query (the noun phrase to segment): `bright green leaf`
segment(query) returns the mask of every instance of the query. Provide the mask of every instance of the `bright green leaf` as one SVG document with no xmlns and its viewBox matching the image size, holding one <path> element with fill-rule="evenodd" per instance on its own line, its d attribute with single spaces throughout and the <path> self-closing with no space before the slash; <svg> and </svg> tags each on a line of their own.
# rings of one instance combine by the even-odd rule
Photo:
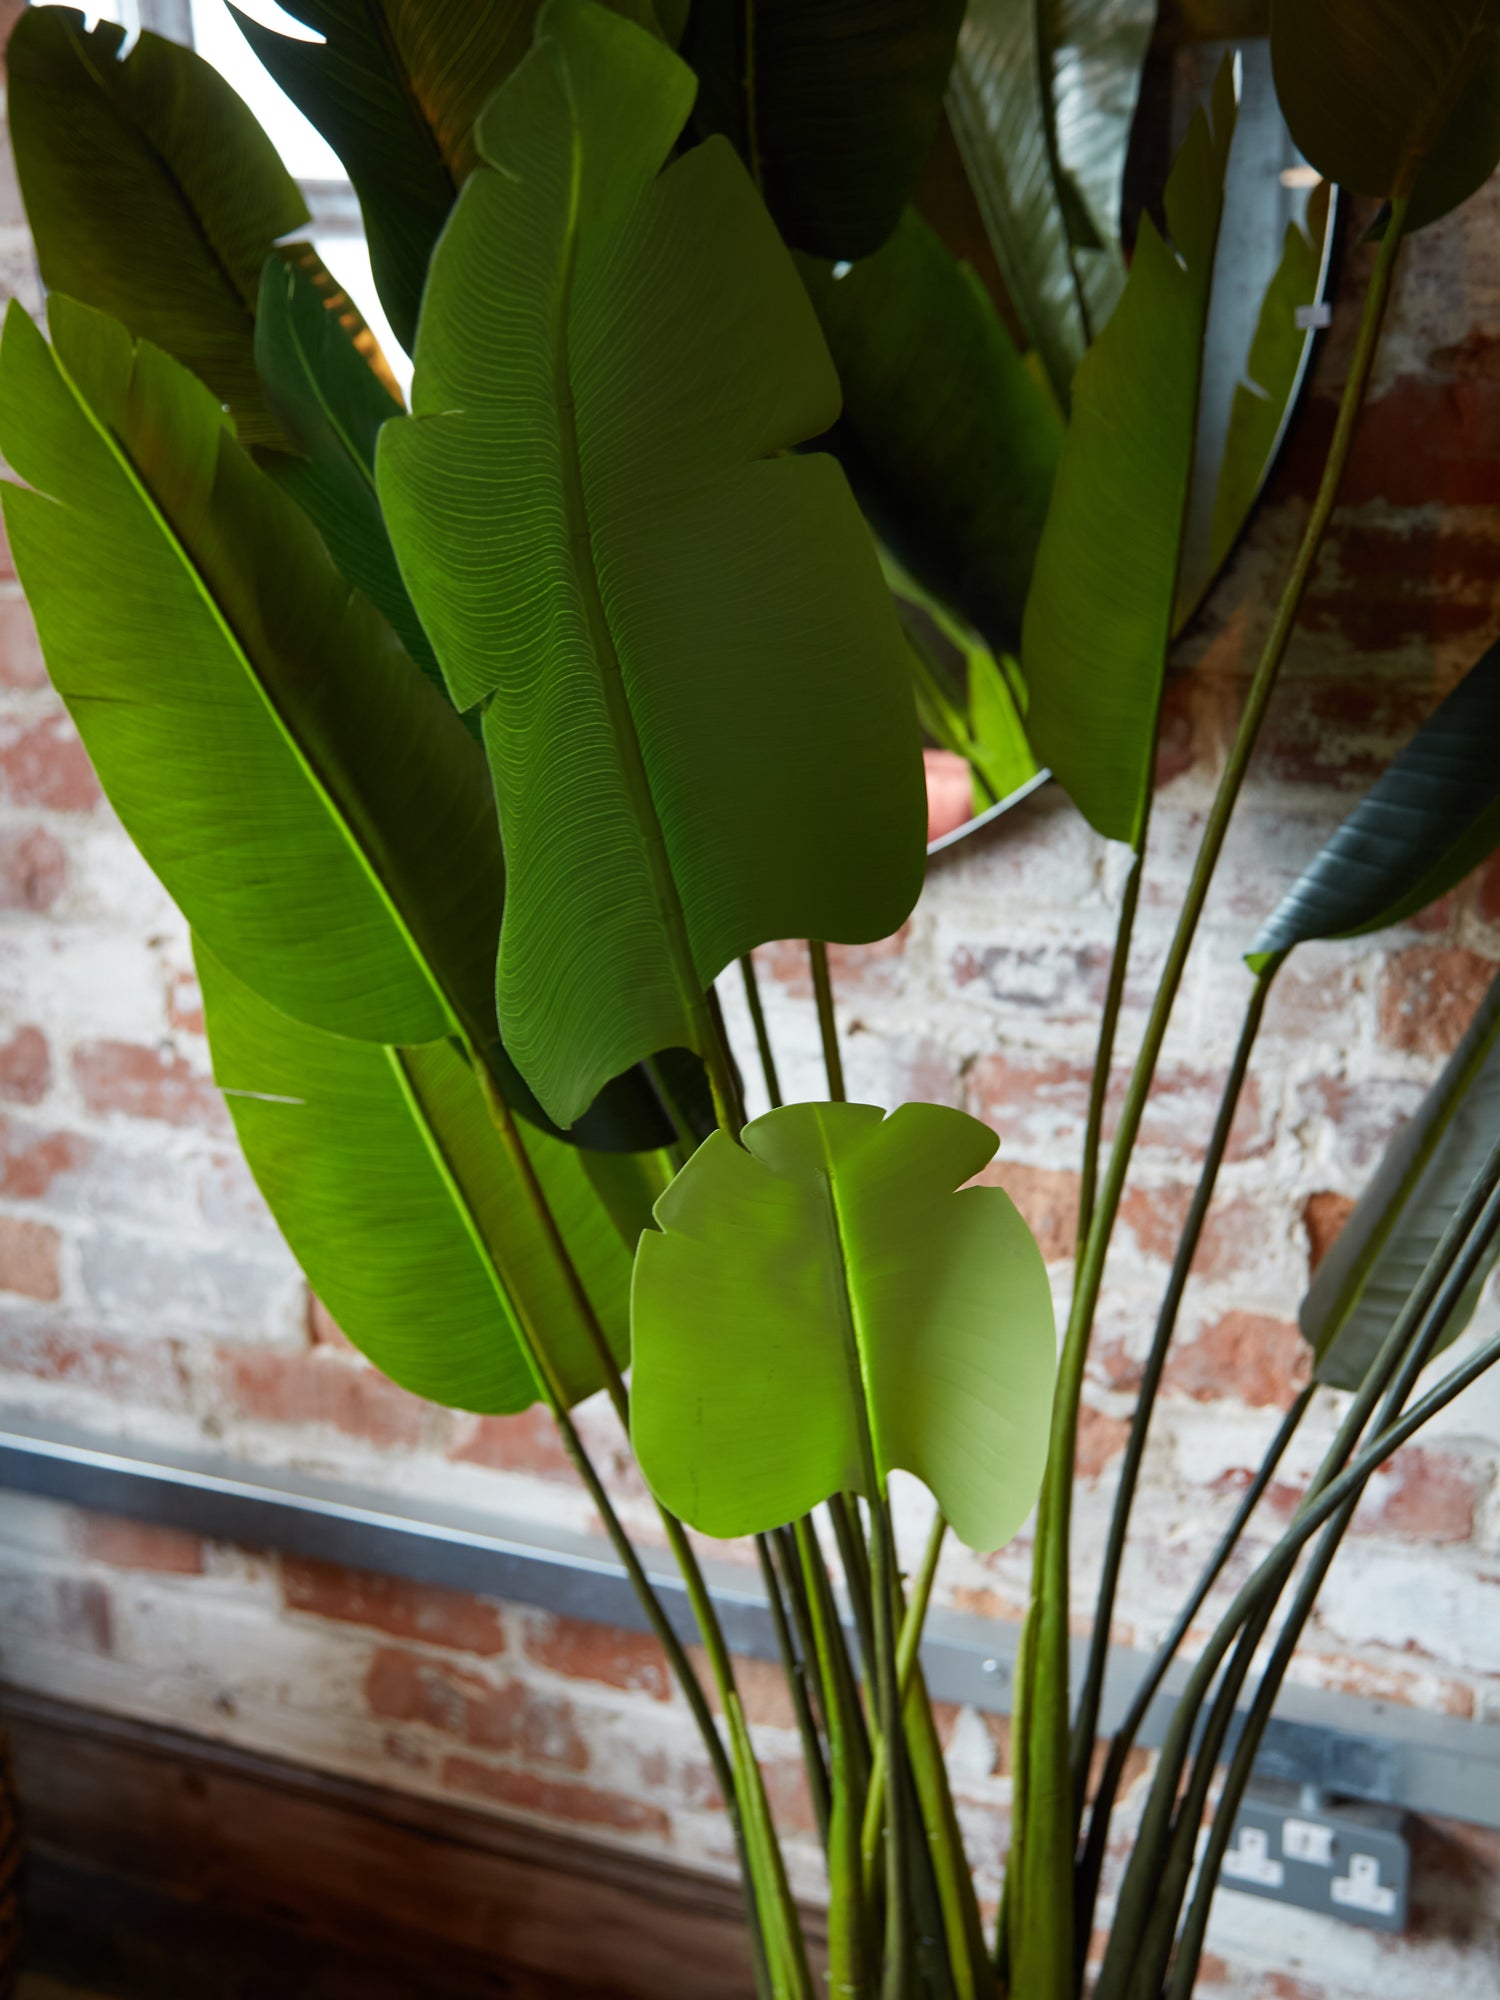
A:
<svg viewBox="0 0 1500 2000">
<path fill-rule="evenodd" d="M 701 79 L 694 129 L 728 135 L 753 173 L 787 243 L 811 255 L 831 260 L 864 258 L 877 250 L 895 228 L 934 138 L 964 0 L 694 0 L 681 50 Z"/>
<path fill-rule="evenodd" d="M 1118 236 L 1126 150 L 1155 12 L 1154 0 L 969 0 L 949 91 L 949 115 L 1011 300 L 1062 404 L 1067 406 L 1074 369 L 1115 306 L 1126 276 Z"/>
<path fill-rule="evenodd" d="M 482 704 L 509 869 L 498 1001 L 503 1039 L 549 1115 L 568 1124 L 607 1078 L 662 1047 L 709 1048 L 702 987 L 735 958 L 771 937 L 873 940 L 897 929 L 921 888 L 925 799 L 904 644 L 865 525 L 833 460 L 786 454 L 837 416 L 837 381 L 798 277 L 731 147 L 712 139 L 663 168 L 693 98 L 692 74 L 660 41 L 585 0 L 555 0 L 542 17 L 535 48 L 480 121 L 484 167 L 469 180 L 434 258 L 418 345 L 413 417 L 383 427 L 377 462 L 381 497 L 404 576 L 459 705 Z"/>
<path fill-rule="evenodd" d="M 1109 324 L 1077 370 L 1073 411 L 1025 617 L 1022 662 L 1030 699 L 1025 723 L 1038 759 L 1051 768 L 1090 823 L 1109 838 L 1137 843 L 1149 790 L 1194 453 L 1197 392 L 1227 161 L 1235 122 L 1232 70 L 1226 61 L 1216 83 L 1212 126 L 1197 112 L 1168 182 L 1165 205 L 1171 244 L 1143 217 L 1127 288 Z"/>
<path fill-rule="evenodd" d="M 1323 175 L 1364 196 L 1411 199 L 1407 228 L 1420 228 L 1464 202 L 1500 163 L 1500 0 L 1273 0 L 1271 42 L 1278 97 L 1296 144 Z"/>
<path fill-rule="evenodd" d="M 86 32 L 81 13 L 48 5 L 23 11 L 8 47 L 9 118 L 21 189 L 45 284 L 109 313 L 192 369 L 230 410 L 246 443 L 281 443 L 279 428 L 266 409 L 253 357 L 254 320 L 262 267 L 276 240 L 308 221 L 305 203 L 274 149 L 233 87 L 191 50 L 145 32 L 122 59 L 123 28 L 104 23 Z"/>
<path fill-rule="evenodd" d="M 1500 979 L 1496 979 L 1457 1050 L 1411 1120 L 1402 1128 L 1317 1272 L 1300 1310 L 1300 1328 L 1316 1355 L 1315 1378 L 1338 1389 L 1358 1389 L 1500 1131 Z M 1480 1264 L 1443 1331 L 1436 1352 L 1456 1339 L 1472 1316 L 1486 1280 L 1500 1254 L 1498 1241 Z"/>
<path fill-rule="evenodd" d="M 538 1346 L 569 1403 L 602 1386 L 602 1369 L 552 1249 L 490 1119 L 472 1071 L 451 1042 L 401 1049 L 329 1035 L 282 1015 L 226 970 L 200 943 L 197 958 L 213 1061 L 251 1171 L 313 1288 L 348 1338 L 399 1385 L 441 1403 L 479 1412 L 514 1412 L 542 1394 L 527 1348 Z M 630 1255 L 623 1233 L 593 1185 L 589 1155 L 534 1131 L 517 1128 L 618 1365 L 627 1362 Z"/>
<path fill-rule="evenodd" d="M 491 965 L 504 888 L 499 836 L 483 756 L 368 602 L 346 584 L 306 519 L 241 450 L 211 392 L 156 346 L 133 342 L 121 324 L 55 294 L 50 309 L 53 349 L 17 306 L 8 313 L 0 359 L 0 449 L 29 488 L 4 487 L 4 518 L 50 671 L 124 826 L 212 951 L 286 1012 L 336 1031 L 380 1041 L 427 1042 L 462 1024 L 478 1041 L 494 1036 Z"/>
<path fill-rule="evenodd" d="M 1254 971 L 1304 940 L 1351 937 L 1382 929 L 1415 914 L 1459 882 L 1500 844 L 1500 645 L 1496 643 L 1437 708 L 1314 859 L 1265 924 L 1247 957 Z"/>
<path fill-rule="evenodd" d="M 1029 744 L 1013 688 L 1001 663 L 986 649 L 975 645 L 967 652 L 970 735 L 970 758 L 991 799 L 998 803 L 1010 797 L 1036 775 L 1038 766 Z"/>
<path fill-rule="evenodd" d="M 773 1111 L 745 1128 L 743 1149 L 722 1133 L 708 1139 L 656 1206 L 661 1232 L 641 1239 L 633 1294 L 633 1440 L 642 1469 L 661 1501 L 704 1532 L 723 1537 L 759 1532 L 799 1516 L 838 1491 L 872 1496 L 899 1466 L 925 1481 L 959 1536 L 973 1548 L 995 1549 L 1016 1533 L 1037 1497 L 1045 1456 L 1055 1358 L 1054 1312 L 1042 1254 L 1007 1195 L 995 1188 L 956 1190 L 986 1165 L 998 1142 L 978 1121 L 950 1108 L 912 1103 L 889 1115 L 864 1105 L 804 1104 Z"/>
<path fill-rule="evenodd" d="M 844 412 L 825 442 L 844 467 L 867 519 L 908 572 L 998 649 L 1014 649 L 1062 440 L 1062 421 L 1022 359 L 973 273 L 953 259 L 925 223 L 909 210 L 886 246 L 837 278 L 828 264 L 805 258 L 798 262 L 841 378 Z"/>
</svg>

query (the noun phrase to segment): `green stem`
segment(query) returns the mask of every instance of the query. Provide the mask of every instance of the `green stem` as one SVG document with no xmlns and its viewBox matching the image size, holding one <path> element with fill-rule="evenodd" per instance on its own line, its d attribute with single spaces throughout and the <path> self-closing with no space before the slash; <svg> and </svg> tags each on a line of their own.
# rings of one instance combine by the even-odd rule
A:
<svg viewBox="0 0 1500 2000">
<path fill-rule="evenodd" d="M 902 1612 L 897 1647 L 898 1684 L 902 1701 L 905 1705 L 911 1688 L 933 1584 L 948 1524 L 940 1513 L 935 1517 L 911 1596 Z M 867 1876 L 879 1849 L 880 1829 L 884 1814 L 887 1767 L 886 1747 L 883 1738 L 875 1747 L 861 1841 Z"/>
<path fill-rule="evenodd" d="M 805 1665 L 794 1642 L 781 1585 L 772 1556 L 769 1536 L 759 1534 L 754 1541 L 776 1636 L 779 1657 L 797 1723 L 809 1793 L 821 1840 L 826 1852 L 829 1840 L 830 1800 L 827 1770 L 808 1694 Z"/>
<path fill-rule="evenodd" d="M 844 1073 L 838 1039 L 827 947 L 823 941 L 808 940 L 815 999 L 830 1100 L 837 1102 L 846 1102 Z"/>
<path fill-rule="evenodd" d="M 751 1017 L 764 1081 L 771 1109 L 781 1108 L 783 1099 L 753 958 L 748 952 L 739 961 L 747 1003 Z"/>
<path fill-rule="evenodd" d="M 1451 1313 L 1474 1265 L 1463 1245 L 1500 1198 L 1500 1145 L 1498 1141 L 1459 1207 L 1392 1328 L 1308 1490 L 1293 1523 L 1236 1596 L 1193 1669 L 1174 1710 L 1119 1899 L 1095 2000 L 1123 2000 L 1140 1968 L 1145 1942 L 1165 1906 L 1164 1877 L 1172 1865 L 1173 1821 L 1193 1841 L 1211 1775 L 1214 1745 L 1205 1739 L 1186 1802 L 1178 1811 L 1178 1796 L 1198 1714 L 1219 1665 L 1243 1625 L 1273 1606 L 1303 1544 L 1410 1432 L 1411 1418 L 1385 1430 L 1355 1463 L 1338 1472 L 1368 1420 L 1382 1392 L 1436 1302 L 1443 1320 Z M 1415 1408 L 1429 1415 L 1442 1405 L 1434 1392 Z M 1178 1846 L 1176 1860 L 1184 1883 L 1183 1854 L 1190 1846 Z M 1466 1371 L 1459 1369 L 1443 1386 L 1445 1390 Z"/>
<path fill-rule="evenodd" d="M 1112 1813 L 1127 1760 L 1152 1703 L 1178 1651 L 1240 1539 L 1295 1434 L 1315 1394 L 1316 1384 L 1305 1385 L 1288 1411 L 1221 1540 L 1138 1685 L 1126 1715 L 1113 1738 L 1090 1811 L 1087 1840 L 1077 1869 L 1076 1962 L 1081 1966 L 1086 1960 Z"/>
<path fill-rule="evenodd" d="M 1279 957 L 1255 981 L 1237 1046 L 1225 1084 L 1192 1203 L 1177 1244 L 1173 1264 L 1139 1389 L 1115 1498 L 1097 1598 L 1086 1671 L 1075 1720 L 1072 1741 L 1075 1839 L 1082 1820 L 1087 1782 L 1097 1732 L 1114 1607 L 1133 1502 L 1155 1402 L 1191 1268 L 1211 1203 L 1274 975 L 1281 962 Z"/>
<path fill-rule="evenodd" d="M 1129 957 L 1144 868 L 1145 825 L 1133 856 L 1119 916 L 1091 1084 L 1081 1172 L 1076 1256 L 1081 1257 L 1087 1241 L 1095 1203 L 1102 1135 L 1119 1018 L 1129 966 Z"/>
<path fill-rule="evenodd" d="M 899 1590 L 899 1572 L 889 1508 L 883 1493 L 869 1499 L 871 1542 L 875 1655 L 873 1664 L 880 1735 L 886 1751 L 889 1770 L 885 1882 L 886 1886 L 886 1924 L 882 2000 L 912 2000 L 915 1959 L 906 1886 L 911 1877 L 911 1831 L 903 1706 L 899 1688 L 893 1603 Z"/>
<path fill-rule="evenodd" d="M 1074 1857 L 1069 1715 L 1069 1611 L 1071 1491 L 1079 1404 L 1092 1325 L 1126 1173 L 1178 990 L 1229 825 L 1342 479 L 1377 346 L 1405 221 L 1407 202 L 1397 201 L 1377 257 L 1322 479 L 1247 699 L 1210 812 L 1129 1085 L 1079 1271 L 1059 1368 L 1048 1460 L 1039 1510 L 1031 1593 L 1036 1632 L 1024 1702 L 1027 1719 L 1024 1812 L 1017 1830 L 1021 1883 L 1011 1911 L 1028 1913 L 1012 1936 L 1011 1962 L 1016 1983 L 1028 2000 L 1062 2000 L 1074 1990 L 1072 1880 Z"/>
</svg>

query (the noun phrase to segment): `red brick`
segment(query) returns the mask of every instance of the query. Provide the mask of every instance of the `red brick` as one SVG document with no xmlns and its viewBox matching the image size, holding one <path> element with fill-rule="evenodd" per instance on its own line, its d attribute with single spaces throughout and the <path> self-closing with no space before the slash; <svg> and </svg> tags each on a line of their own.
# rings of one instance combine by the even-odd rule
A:
<svg viewBox="0 0 1500 2000">
<path fill-rule="evenodd" d="M 1500 925 L 1500 851 L 1490 856 L 1477 875 L 1476 893 L 1478 913 L 1485 922 Z"/>
<path fill-rule="evenodd" d="M 846 991 L 878 992 L 892 985 L 911 930 L 909 922 L 889 937 L 863 946 L 832 944 L 828 947 L 830 972 L 837 998 Z M 755 956 L 760 977 L 768 976 L 795 998 L 812 998 L 811 970 L 806 942 L 799 940 L 776 941 L 759 948 Z"/>
<path fill-rule="evenodd" d="M 201 988 L 195 972 L 180 969 L 168 975 L 166 1009 L 168 1023 L 176 1031 L 202 1036 L 206 1030 Z"/>
<path fill-rule="evenodd" d="M 88 1513 L 80 1517 L 76 1534 L 80 1551 L 86 1558 L 119 1569 L 181 1575 L 200 1575 L 204 1567 L 204 1544 L 199 1537 L 165 1524 L 137 1522 L 116 1516 Z"/>
<path fill-rule="evenodd" d="M 1295 1678 L 1300 1682 L 1366 1699 L 1400 1704 L 1463 1719 L 1472 1719 L 1475 1711 L 1474 1689 L 1465 1682 L 1370 1661 L 1308 1651 L 1305 1647 L 1297 1656 Z M 1293 1495 L 1291 1507 L 1301 1498 L 1300 1491 Z"/>
<path fill-rule="evenodd" d="M 443 1661 L 385 1646 L 374 1654 L 365 1682 L 365 1697 L 371 1713 L 386 1721 L 422 1725 L 485 1750 L 519 1755 L 538 1763 L 582 1771 L 588 1764 L 588 1748 L 577 1726 L 572 1702 L 539 1696 L 517 1681 L 496 1683 Z"/>
<path fill-rule="evenodd" d="M 1064 1059 L 1025 1059 L 994 1055 L 978 1059 L 970 1071 L 971 1109 L 1000 1134 L 1003 1148 L 1013 1138 L 1041 1150 L 1081 1132 L 1086 1119 L 1091 1071 L 1085 1064 Z"/>
<path fill-rule="evenodd" d="M 494 1470 L 529 1474 L 555 1480 L 575 1480 L 577 1475 L 549 1412 L 539 1405 L 516 1416 L 462 1418 L 459 1439 L 448 1455 L 455 1461 L 479 1465 Z"/>
<path fill-rule="evenodd" d="M 32 613 L 24 597 L 4 594 L 0 599 L 0 686 L 18 690 L 39 689 L 47 684 L 47 675 Z M 6 560 L 0 567 L 8 572 L 9 566 Z"/>
<path fill-rule="evenodd" d="M 36 1379 L 67 1384 L 81 1392 L 154 1405 L 158 1409 L 182 1410 L 187 1403 L 187 1379 L 177 1344 L 165 1341 L 123 1341 L 64 1326 L 26 1325 L 15 1315 L 0 1314 L 0 1369 Z"/>
<path fill-rule="evenodd" d="M 1266 1975 L 1256 2000 L 1325 2000 L 1325 1989 L 1288 1974 L 1273 1972 Z"/>
<path fill-rule="evenodd" d="M 759 1759 L 765 1792 L 773 1820 L 783 1836 L 813 1834 L 816 1826 L 804 1765 L 798 1755 L 785 1757 L 763 1756 Z"/>
<path fill-rule="evenodd" d="M 1365 1503 L 1354 1518 L 1357 1531 L 1414 1539 L 1428 1543 L 1464 1543 L 1473 1536 L 1477 1500 L 1474 1478 L 1462 1460 L 1452 1454 L 1421 1446 L 1409 1446 L 1395 1454 L 1367 1490 Z"/>
<path fill-rule="evenodd" d="M 8 1120 L 0 1117 L 0 1194 L 13 1200 L 40 1200 L 58 1177 L 79 1167 L 89 1156 L 88 1143 L 74 1134 L 59 1132 L 36 1133 L 23 1131 Z"/>
<path fill-rule="evenodd" d="M 987 997 L 1004 1009 L 1024 1010 L 1055 1023 L 1092 1021 L 1105 998 L 1111 950 L 1103 944 L 1059 943 L 958 946 L 949 961 L 949 977 L 958 991 L 982 983 Z"/>
<path fill-rule="evenodd" d="M 1223 1073 L 1198 1071 L 1179 1064 L 1159 1068 L 1138 1130 L 1137 1149 L 1142 1152 L 1159 1151 L 1179 1160 L 1183 1153 L 1199 1157 L 1210 1136 L 1223 1091 Z M 1252 1074 L 1243 1087 L 1224 1156 L 1230 1164 L 1265 1155 L 1275 1138 L 1271 1119 L 1263 1104 L 1258 1080 Z M 1128 1081 L 1125 1069 L 1117 1067 L 1109 1091 L 1103 1123 L 1106 1143 L 1113 1138 Z"/>
<path fill-rule="evenodd" d="M 46 912 L 55 904 L 67 883 L 66 853 L 57 838 L 43 827 L 22 829 L 7 829 L 0 837 L 0 910 Z"/>
<path fill-rule="evenodd" d="M 89 1112 L 97 1117 L 117 1113 L 180 1125 L 205 1125 L 220 1130 L 228 1123 L 222 1100 L 216 1086 L 170 1049 L 108 1040 L 85 1044 L 75 1051 L 73 1062 L 75 1080 Z"/>
<path fill-rule="evenodd" d="M 51 1084 L 51 1064 L 47 1041 L 40 1028 L 23 1024 L 0 1048 L 0 1098 L 28 1105 L 37 1105 L 45 1096 Z"/>
<path fill-rule="evenodd" d="M 306 1323 L 310 1345 L 329 1347 L 345 1351 L 352 1351 L 353 1345 L 338 1326 L 329 1310 L 315 1294 L 308 1292 Z"/>
<path fill-rule="evenodd" d="M 1142 1255 L 1168 1265 L 1175 1257 L 1192 1202 L 1193 1190 L 1182 1184 L 1157 1187 L 1131 1187 L 1124 1193 L 1119 1210 L 1121 1222 L 1130 1230 Z M 1193 1272 L 1210 1279 L 1231 1275 L 1256 1256 L 1259 1218 L 1253 1202 L 1220 1198 L 1209 1208 L 1192 1264 Z"/>
<path fill-rule="evenodd" d="M 1166 1385 L 1199 1401 L 1234 1400 L 1255 1407 L 1288 1407 L 1305 1380 L 1310 1368 L 1309 1352 L 1296 1324 L 1252 1312 L 1232 1311 L 1204 1330 L 1192 1344 L 1175 1347 L 1168 1361 L 1165 1376 Z"/>
<path fill-rule="evenodd" d="M 978 1178 L 982 1185 L 998 1186 L 1008 1194 L 1035 1237 L 1046 1262 L 1050 1264 L 1072 1259 L 1075 1250 L 1081 1179 L 1076 1173 L 1027 1165 L 997 1157 Z"/>
<path fill-rule="evenodd" d="M 1355 1205 L 1353 1198 L 1331 1191 L 1319 1191 L 1310 1196 L 1304 1205 L 1302 1219 L 1308 1246 L 1310 1272 L 1316 1271 L 1332 1247 Z"/>
<path fill-rule="evenodd" d="M 426 1426 L 427 1406 L 418 1398 L 389 1381 L 359 1357 L 325 1349 L 297 1353 L 247 1348 L 221 1350 L 219 1357 L 220 1395 L 233 1412 L 253 1420 L 286 1425 L 323 1424 L 384 1448 L 418 1444 Z"/>
<path fill-rule="evenodd" d="M 52 714 L 28 725 L 14 724 L 0 729 L 0 795 L 13 805 L 38 807 L 65 812 L 88 812 L 98 803 L 101 795 L 97 779 L 70 720 L 63 714 Z"/>
<path fill-rule="evenodd" d="M 56 1301 L 61 1291 L 58 1263 L 60 1240 L 56 1230 L 47 1225 L 0 1214 L 0 1291 L 22 1295 L 43 1302 Z"/>
<path fill-rule="evenodd" d="M 506 1641 L 498 1605 L 459 1591 L 408 1579 L 381 1575 L 286 1555 L 281 1562 L 282 1600 L 289 1610 L 378 1630 L 395 1637 L 489 1658 L 505 1651 Z"/>
<path fill-rule="evenodd" d="M 1365 405 L 1341 488 L 1341 510 L 1383 501 L 1399 508 L 1493 506 L 1500 502 L 1500 384 L 1480 377 L 1444 379 L 1409 373 L 1397 379 L 1382 395 Z M 1310 496 L 1317 486 L 1333 430 L 1337 406 L 1321 393 L 1309 401 L 1294 427 L 1284 465 L 1274 483 L 1277 494 L 1293 491 Z"/>
<path fill-rule="evenodd" d="M 594 1682 L 633 1692 L 643 1692 L 662 1702 L 671 1696 L 671 1681 L 664 1653 L 658 1641 L 651 1637 L 596 1623 L 557 1616 L 538 1616 L 527 1621 L 524 1643 L 526 1653 L 535 1663 L 570 1679 Z"/>
<path fill-rule="evenodd" d="M 1130 1425 L 1128 1420 L 1107 1415 L 1085 1403 L 1079 1407 L 1075 1461 L 1077 1472 L 1086 1479 L 1096 1479 L 1123 1450 L 1129 1435 Z"/>
<path fill-rule="evenodd" d="M 1386 960 L 1379 997 L 1379 1020 L 1382 1039 L 1392 1048 L 1424 1056 L 1445 1057 L 1455 1049 L 1497 972 L 1495 961 L 1476 952 L 1453 946 L 1414 945 Z"/>
<path fill-rule="evenodd" d="M 111 1600 L 106 1587 L 96 1579 L 80 1578 L 61 1578 L 56 1581 L 56 1603 L 60 1636 L 64 1644 L 77 1646 L 94 1653 L 106 1655 L 113 1650 L 113 1624 Z"/>
<path fill-rule="evenodd" d="M 442 1764 L 441 1781 L 445 1789 L 549 1820 L 605 1828 L 615 1832 L 644 1833 L 666 1843 L 672 1830 L 669 1816 L 661 1808 L 627 1796 L 586 1785 L 542 1779 L 537 1774 L 484 1764 L 471 1758 L 450 1755 Z"/>
<path fill-rule="evenodd" d="M 737 1655 L 733 1661 L 736 1686 L 747 1721 L 753 1726 L 792 1730 L 798 1726 L 795 1712 L 780 1664 Z M 698 1646 L 689 1646 L 688 1655 L 711 1707 L 717 1714 L 721 1709 L 704 1649 Z"/>
</svg>

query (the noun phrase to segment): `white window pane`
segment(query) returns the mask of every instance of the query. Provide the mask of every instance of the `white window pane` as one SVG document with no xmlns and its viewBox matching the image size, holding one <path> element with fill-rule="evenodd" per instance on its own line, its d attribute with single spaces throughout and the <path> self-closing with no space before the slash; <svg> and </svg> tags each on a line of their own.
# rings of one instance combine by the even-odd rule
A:
<svg viewBox="0 0 1500 2000">
<path fill-rule="evenodd" d="M 250 107 L 279 150 L 290 172 L 300 180 L 345 180 L 344 168 L 333 150 L 272 79 L 251 50 L 223 0 L 192 0 L 193 39 L 197 50 L 227 78 Z M 242 0 L 243 11 L 258 21 L 300 40 L 322 40 L 271 0 Z"/>
</svg>

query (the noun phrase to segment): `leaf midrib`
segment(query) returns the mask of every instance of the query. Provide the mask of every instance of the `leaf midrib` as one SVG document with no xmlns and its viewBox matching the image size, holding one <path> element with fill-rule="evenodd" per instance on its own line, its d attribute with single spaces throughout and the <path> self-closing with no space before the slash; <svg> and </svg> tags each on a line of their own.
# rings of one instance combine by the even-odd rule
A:
<svg viewBox="0 0 1500 2000">
<path fill-rule="evenodd" d="M 825 1158 L 817 1174 L 824 1193 L 824 1213 L 829 1228 L 838 1277 L 839 1331 L 855 1414 L 855 1425 L 867 1498 L 874 1504 L 882 1495 L 881 1470 L 883 1462 L 879 1438 L 874 1384 L 868 1362 L 869 1331 L 860 1308 L 853 1273 L 853 1262 L 843 1208 L 839 1196 L 837 1174 L 829 1143 L 820 1121 L 819 1134 Z"/>
<path fill-rule="evenodd" d="M 572 138 L 569 205 L 553 330 L 555 399 L 562 484 L 568 537 L 609 722 L 636 825 L 642 832 L 652 895 L 667 934 L 668 954 L 680 998 L 694 1034 L 696 1052 L 704 1056 L 712 1046 L 713 1033 L 702 983 L 698 978 L 683 910 L 599 583 L 583 470 L 572 384 L 569 331 L 581 232 L 583 134 L 570 98 L 569 103 Z"/>
<path fill-rule="evenodd" d="M 311 789 L 371 885 L 413 961 L 457 1031 L 470 1038 L 472 1030 L 420 948 L 355 829 L 349 823 L 305 749 L 268 691 L 233 623 L 163 511 L 149 485 L 114 430 L 102 421 L 73 378 L 54 344 L 50 351 L 55 368 L 84 416 L 108 450 L 186 575 L 293 757 Z M 132 343 L 132 377 L 137 363 L 138 343 Z M 223 448 L 223 438 L 218 439 L 215 454 Z"/>
</svg>

